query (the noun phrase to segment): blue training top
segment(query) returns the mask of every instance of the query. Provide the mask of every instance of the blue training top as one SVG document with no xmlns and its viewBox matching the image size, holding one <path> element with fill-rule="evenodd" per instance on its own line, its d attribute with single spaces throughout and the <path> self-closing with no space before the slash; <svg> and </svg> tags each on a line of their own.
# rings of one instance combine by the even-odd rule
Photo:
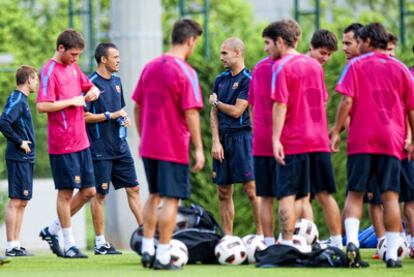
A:
<svg viewBox="0 0 414 277">
<path fill-rule="evenodd" d="M 90 147 L 93 160 L 104 160 L 113 159 L 129 155 L 130 151 L 126 140 L 119 138 L 119 123 L 113 119 L 110 120 L 94 123 L 87 124 L 87 132 L 91 145 Z M 89 76 L 90 81 L 101 91 L 100 97 L 95 101 L 87 103 L 86 111 L 95 114 L 100 114 L 107 111 L 113 113 L 125 107 L 122 85 L 119 77 L 112 75 L 110 79 L 106 79 L 95 72 Z"/>
<path fill-rule="evenodd" d="M 217 76 L 215 82 L 213 91 L 218 95 L 218 100 L 221 102 L 232 105 L 235 105 L 237 99 L 241 99 L 248 100 L 248 93 L 251 75 L 247 68 L 244 68 L 241 72 L 234 76 L 233 77 L 230 70 L 228 70 L 223 72 Z M 251 130 L 251 124 L 247 107 L 246 109 L 242 114 L 240 118 L 234 118 L 218 110 L 218 118 L 219 128 L 220 132 L 232 132 L 240 130 Z"/>
<path fill-rule="evenodd" d="M 35 157 L 35 138 L 32 117 L 28 103 L 27 96 L 22 92 L 18 90 L 14 90 L 9 97 L 0 118 L 0 130 L 7 139 L 7 145 L 5 159 L 11 160 L 34 163 Z M 20 148 L 20 146 L 23 140 L 32 141 L 29 145 L 31 149 L 31 153 L 26 154 L 24 150 Z"/>
</svg>

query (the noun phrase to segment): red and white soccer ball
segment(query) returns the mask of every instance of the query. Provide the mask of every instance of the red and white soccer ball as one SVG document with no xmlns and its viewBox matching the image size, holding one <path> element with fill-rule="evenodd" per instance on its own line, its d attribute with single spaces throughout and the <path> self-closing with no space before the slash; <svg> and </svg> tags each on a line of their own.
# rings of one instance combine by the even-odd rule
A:
<svg viewBox="0 0 414 277">
<path fill-rule="evenodd" d="M 294 234 L 297 235 L 304 237 L 309 245 L 312 245 L 316 243 L 318 239 L 319 235 L 319 233 L 316 224 L 311 221 L 307 219 L 302 218 L 297 221 L 295 225 L 295 229 Z"/>
<path fill-rule="evenodd" d="M 243 242 L 239 237 L 235 236 L 226 236 L 221 239 L 215 248 L 215 255 L 219 263 L 225 265 L 238 265 L 242 263 L 246 260 L 247 256 L 247 251 L 245 246 Z"/>
<path fill-rule="evenodd" d="M 263 238 L 254 234 L 250 234 L 243 237 L 242 240 L 244 243 L 246 247 L 247 253 L 247 259 L 250 264 L 252 264 L 256 262 L 255 258 L 254 254 L 255 256 L 256 251 L 260 251 L 265 249 L 266 247 L 265 243 Z"/>
<path fill-rule="evenodd" d="M 174 239 L 173 238 L 170 242 L 171 247 L 170 250 L 170 254 L 172 262 L 175 265 L 181 267 L 187 264 L 189 258 L 187 246 L 182 242 L 178 240 Z"/>
<path fill-rule="evenodd" d="M 405 239 L 401 237 L 399 239 L 399 244 L 397 250 L 397 258 L 400 262 L 401 261 L 409 254 L 409 247 Z M 386 256 L 386 252 L 387 248 L 386 243 L 386 239 L 384 238 L 381 240 L 380 240 L 377 246 L 377 252 L 381 259 L 385 260 Z"/>
</svg>

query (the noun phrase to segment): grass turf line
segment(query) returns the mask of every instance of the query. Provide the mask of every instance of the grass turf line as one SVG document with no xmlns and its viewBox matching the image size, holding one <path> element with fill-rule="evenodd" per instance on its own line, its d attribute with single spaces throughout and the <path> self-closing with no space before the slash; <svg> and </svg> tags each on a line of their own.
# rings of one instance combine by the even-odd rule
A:
<svg viewBox="0 0 414 277">
<path fill-rule="evenodd" d="M 161 272 L 143 268 L 140 263 L 140 258 L 134 253 L 130 251 L 126 251 L 123 255 L 109 256 L 95 256 L 92 252 L 88 252 L 89 259 L 78 259 L 74 260 L 58 258 L 46 252 L 40 253 L 33 257 L 13 258 L 10 263 L 0 267 L 0 276 L 26 277 L 30 276 L 75 276 L 79 277 L 88 276 L 112 277 L 135 276 L 143 277 L 150 276 L 194 276 L 199 277 L 206 276 L 210 277 L 231 276 L 258 276 L 262 277 L 269 276 L 291 276 L 304 277 L 309 276 L 313 277 L 333 276 L 337 277 L 344 276 L 356 276 L 360 277 L 365 276 L 412 276 L 414 269 L 414 260 L 407 258 L 404 260 L 402 269 L 386 269 L 385 264 L 381 261 L 371 259 L 374 250 L 364 250 L 362 253 L 365 260 L 370 263 L 370 268 L 364 269 L 296 268 L 283 268 L 261 269 L 256 268 L 252 265 L 232 266 L 210 265 L 186 265 L 183 270 L 174 272 Z"/>
</svg>

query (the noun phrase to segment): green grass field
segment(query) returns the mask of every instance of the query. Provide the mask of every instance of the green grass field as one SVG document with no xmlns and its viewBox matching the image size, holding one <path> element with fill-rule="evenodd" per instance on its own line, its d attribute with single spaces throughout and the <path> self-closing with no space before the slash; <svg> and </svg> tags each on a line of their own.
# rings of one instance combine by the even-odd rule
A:
<svg viewBox="0 0 414 277">
<path fill-rule="evenodd" d="M 139 256 L 132 252 L 126 252 L 120 256 L 95 256 L 89 252 L 90 258 L 81 260 L 70 260 L 58 258 L 48 253 L 40 253 L 33 257 L 16 258 L 12 259 L 10 263 L 0 266 L 0 276 L 11 276 L 15 277 L 22 276 L 26 277 L 31 276 L 101 276 L 121 277 L 126 276 L 186 276 L 199 277 L 206 276 L 210 277 L 231 276 L 281 276 L 285 277 L 292 276 L 298 277 L 313 276 L 336 276 L 334 277 L 347 276 L 413 276 L 414 270 L 414 260 L 404 259 L 404 267 L 400 269 L 387 270 L 384 263 L 380 261 L 376 261 L 369 259 L 374 250 L 362 252 L 364 257 L 371 264 L 370 268 L 364 269 L 312 269 L 285 268 L 257 269 L 253 265 L 231 266 L 209 265 L 187 265 L 183 270 L 174 272 L 162 272 L 146 269 L 141 266 L 139 262 Z"/>
</svg>

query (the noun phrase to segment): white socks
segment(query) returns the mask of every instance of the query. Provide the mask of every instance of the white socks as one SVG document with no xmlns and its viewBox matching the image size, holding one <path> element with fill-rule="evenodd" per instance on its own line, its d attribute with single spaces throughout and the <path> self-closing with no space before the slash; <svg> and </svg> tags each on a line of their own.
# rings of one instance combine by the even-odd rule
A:
<svg viewBox="0 0 414 277">
<path fill-rule="evenodd" d="M 153 256 L 155 253 L 155 248 L 154 239 L 152 238 L 145 238 L 145 236 L 142 240 L 142 244 L 141 253 L 147 252 L 149 255 Z"/>
<path fill-rule="evenodd" d="M 342 249 L 342 236 L 340 235 L 336 235 L 334 236 L 330 236 L 330 242 L 329 246 L 335 247 L 339 249 Z"/>
<path fill-rule="evenodd" d="M 106 244 L 106 240 L 104 235 L 99 235 L 101 236 L 96 236 L 95 240 L 95 244 L 97 248 L 99 248 L 103 245 Z"/>
<path fill-rule="evenodd" d="M 59 219 L 55 219 L 49 226 L 48 229 L 50 234 L 54 235 L 58 234 L 61 229 L 61 225 L 60 224 Z"/>
<path fill-rule="evenodd" d="M 358 248 L 359 248 L 359 243 L 358 236 L 360 220 L 356 218 L 346 218 L 344 222 L 346 234 L 347 242 L 347 244 L 352 243 Z"/>
<path fill-rule="evenodd" d="M 71 248 L 71 247 L 76 245 L 74 239 L 72 232 L 72 228 L 70 227 L 68 228 L 66 228 L 62 229 L 63 236 L 64 240 L 64 250 L 66 251 Z"/>
<path fill-rule="evenodd" d="M 161 263 L 165 265 L 170 263 L 171 258 L 170 253 L 170 248 L 171 248 L 170 244 L 159 244 L 157 248 L 156 257 L 156 259 L 160 261 Z"/>
<path fill-rule="evenodd" d="M 18 241 L 7 241 L 6 251 L 7 249 L 7 251 L 11 251 L 14 248 L 20 248 L 20 242 Z"/>
<path fill-rule="evenodd" d="M 386 259 L 385 260 L 393 259 L 393 260 L 397 261 L 397 257 L 398 245 L 400 238 L 400 233 L 398 232 L 386 232 L 385 234 L 387 245 L 386 255 Z"/>
<path fill-rule="evenodd" d="M 275 238 L 273 237 L 264 237 L 264 241 L 267 248 L 268 247 L 275 244 Z"/>
</svg>

